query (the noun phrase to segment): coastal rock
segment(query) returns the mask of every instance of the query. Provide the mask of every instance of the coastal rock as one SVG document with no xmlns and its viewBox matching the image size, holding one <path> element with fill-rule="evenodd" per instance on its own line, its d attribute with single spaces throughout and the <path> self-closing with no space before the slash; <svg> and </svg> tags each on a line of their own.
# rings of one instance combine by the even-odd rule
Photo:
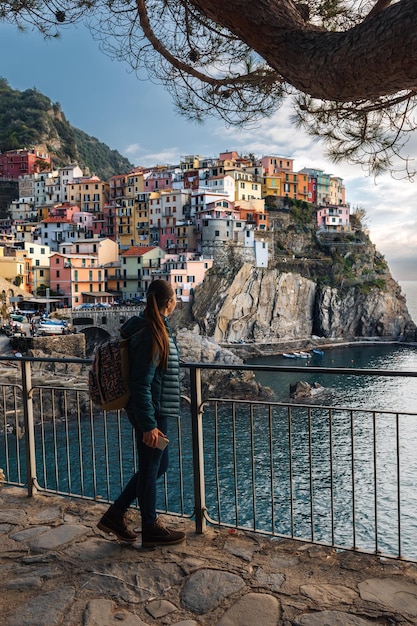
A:
<svg viewBox="0 0 417 626">
<path fill-rule="evenodd" d="M 271 269 L 257 268 L 248 263 L 243 263 L 236 273 L 208 273 L 202 286 L 197 289 L 191 313 L 199 326 L 201 334 L 212 337 L 219 343 L 233 344 L 239 341 L 265 345 L 306 340 L 316 335 L 326 339 L 344 339 L 349 340 L 362 337 L 373 337 L 416 341 L 416 327 L 410 316 L 400 288 L 388 272 L 384 279 L 384 288 L 370 287 L 360 284 L 349 287 L 332 288 L 296 273 L 283 272 L 276 268 Z"/>
<path fill-rule="evenodd" d="M 216 297 L 211 299 L 211 304 L 205 309 L 205 298 L 200 299 L 200 290 L 193 309 L 193 313 L 203 332 L 211 335 L 217 342 L 234 343 L 241 339 L 258 343 L 276 342 L 283 339 L 290 340 L 312 335 L 316 283 L 293 273 L 280 273 L 277 269 L 267 270 L 255 268 L 248 263 L 244 263 L 229 286 L 226 280 L 222 286 L 217 279 L 210 277 L 203 290 L 211 294 L 213 287 L 216 291 Z M 214 279 L 214 286 L 210 283 Z"/>
<path fill-rule="evenodd" d="M 299 381 L 290 385 L 290 397 L 296 400 L 304 398 L 310 398 L 320 393 L 325 389 L 321 385 L 315 382 L 311 385 L 304 381 Z"/>
<path fill-rule="evenodd" d="M 408 312 L 405 302 L 398 289 L 393 286 L 393 290 L 386 291 L 376 290 L 366 293 L 362 293 L 356 288 L 352 288 L 342 295 L 336 288 L 324 287 L 318 291 L 316 301 L 315 330 L 317 334 L 330 338 L 351 337 L 403 337 L 410 340 L 415 340 L 415 326 Z"/>
<path fill-rule="evenodd" d="M 214 363 L 219 366 L 219 370 L 204 370 L 202 374 L 203 394 L 227 397 L 232 397 L 239 394 L 243 398 L 249 399 L 261 397 L 265 398 L 273 396 L 270 388 L 261 386 L 255 379 L 254 373 L 250 371 L 229 371 L 221 369 L 221 365 L 240 365 L 244 362 L 231 351 L 218 345 L 213 339 L 205 337 L 187 329 L 182 329 L 177 332 L 177 337 L 181 358 L 184 362 L 199 363 Z M 189 373 L 186 369 L 181 371 L 181 383 L 183 388 L 189 390 Z"/>
</svg>

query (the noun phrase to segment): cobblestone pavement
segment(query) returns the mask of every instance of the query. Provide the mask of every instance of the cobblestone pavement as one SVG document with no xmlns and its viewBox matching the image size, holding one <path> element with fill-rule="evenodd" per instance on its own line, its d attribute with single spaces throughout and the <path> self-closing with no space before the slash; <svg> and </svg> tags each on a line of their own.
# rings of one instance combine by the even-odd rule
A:
<svg viewBox="0 0 417 626">
<path fill-rule="evenodd" d="M 104 504 L 49 495 L 38 495 L 28 499 L 25 490 L 6 486 L 0 493 L 0 623 L 4 626 L 129 626 L 173 625 L 178 626 L 363 626 L 417 624 L 417 564 L 395 561 L 288 540 L 274 540 L 252 534 L 209 528 L 204 536 L 195 535 L 192 522 L 170 518 L 169 524 L 187 529 L 187 542 L 176 546 L 143 550 L 140 544 L 126 545 L 104 535 L 95 526 L 105 509 Z M 131 511 L 132 523 L 138 522 L 136 511 Z"/>
</svg>

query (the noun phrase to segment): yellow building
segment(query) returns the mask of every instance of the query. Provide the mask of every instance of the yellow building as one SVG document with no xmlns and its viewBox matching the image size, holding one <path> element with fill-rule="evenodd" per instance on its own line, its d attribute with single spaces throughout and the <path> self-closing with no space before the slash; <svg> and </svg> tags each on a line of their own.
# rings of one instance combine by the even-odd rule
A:
<svg viewBox="0 0 417 626">
<path fill-rule="evenodd" d="M 143 245 L 149 245 L 148 194 L 144 194 L 144 186 L 143 169 L 137 168 L 131 172 L 110 178 L 110 202 L 115 206 L 115 237 L 121 249 L 126 249 L 132 246 Z"/>
<path fill-rule="evenodd" d="M 345 188 L 343 183 L 343 179 L 338 177 L 330 176 L 329 185 L 329 204 L 337 206 L 340 205 L 345 205 Z"/>
<path fill-rule="evenodd" d="M 110 187 L 108 183 L 102 181 L 96 175 L 89 178 L 76 179 L 67 185 L 68 203 L 78 205 L 82 211 L 93 213 L 102 213 L 104 206 L 108 204 L 109 200 L 109 193 Z"/>
<path fill-rule="evenodd" d="M 234 201 L 247 200 L 252 200 L 261 199 L 262 195 L 262 184 L 255 175 L 244 170 L 235 169 L 227 170 L 227 174 L 233 178 L 235 185 Z"/>
<path fill-rule="evenodd" d="M 30 259 L 26 258 L 23 251 L 5 246 L 0 246 L 0 276 L 12 283 L 24 291 L 29 293 L 32 280 L 31 271 L 31 263 Z"/>
<path fill-rule="evenodd" d="M 262 179 L 262 197 L 273 196 L 281 196 L 281 177 L 276 174 L 265 174 Z"/>
</svg>

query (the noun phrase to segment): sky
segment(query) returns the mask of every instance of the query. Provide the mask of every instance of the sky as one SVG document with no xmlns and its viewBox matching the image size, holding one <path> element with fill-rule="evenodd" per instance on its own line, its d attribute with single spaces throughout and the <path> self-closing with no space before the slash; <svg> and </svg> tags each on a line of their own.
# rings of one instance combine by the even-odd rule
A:
<svg viewBox="0 0 417 626">
<path fill-rule="evenodd" d="M 290 125 L 288 106 L 250 129 L 242 130 L 227 127 L 222 121 L 212 118 L 199 126 L 176 114 L 170 94 L 160 86 L 144 79 L 139 80 L 126 64 L 111 59 L 103 53 L 86 28 L 81 25 L 64 30 L 60 39 L 46 41 L 34 29 L 21 33 L 12 25 L 0 23 L 0 76 L 7 80 L 11 88 L 23 91 L 35 87 L 54 103 L 59 102 L 68 121 L 74 126 L 95 137 L 128 158 L 135 165 L 178 164 L 181 156 L 191 154 L 214 157 L 227 150 L 235 150 L 242 154 L 253 153 L 258 157 L 269 155 L 287 156 L 293 158 L 295 171 L 308 167 L 318 168 L 343 179 L 346 189 L 346 200 L 353 208 L 360 207 L 366 211 L 366 222 L 372 241 L 388 262 L 393 277 L 398 281 L 417 280 L 417 203 L 416 182 L 396 179 L 388 173 L 374 180 L 361 167 L 342 163 L 335 165 L 325 158 L 322 145 Z M 417 159 L 417 133 L 407 145 L 409 158 Z"/>
</svg>

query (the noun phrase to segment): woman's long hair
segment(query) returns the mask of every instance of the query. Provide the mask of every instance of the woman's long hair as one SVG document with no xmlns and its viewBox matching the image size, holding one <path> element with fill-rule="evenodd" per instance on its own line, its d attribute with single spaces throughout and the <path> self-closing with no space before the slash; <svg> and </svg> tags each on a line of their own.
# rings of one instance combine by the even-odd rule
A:
<svg viewBox="0 0 417 626">
<path fill-rule="evenodd" d="M 152 361 L 157 360 L 158 365 L 166 369 L 168 365 L 169 345 L 169 336 L 162 316 L 160 310 L 164 308 L 168 302 L 174 295 L 174 291 L 170 283 L 165 280 L 153 280 L 148 289 L 147 296 L 147 302 L 145 310 L 145 316 L 151 329 L 152 339 Z"/>
</svg>

